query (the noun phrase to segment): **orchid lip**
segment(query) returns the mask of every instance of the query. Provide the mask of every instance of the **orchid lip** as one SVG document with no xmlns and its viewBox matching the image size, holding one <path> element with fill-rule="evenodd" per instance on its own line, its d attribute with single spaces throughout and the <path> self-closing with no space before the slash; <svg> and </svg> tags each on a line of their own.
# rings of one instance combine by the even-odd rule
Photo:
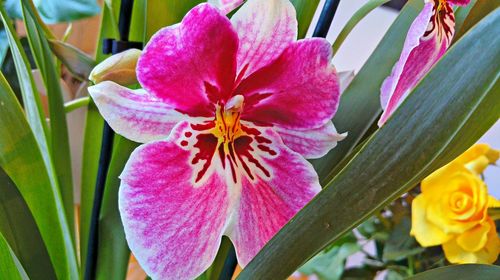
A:
<svg viewBox="0 0 500 280">
<path fill-rule="evenodd" d="M 250 181 L 254 181 L 258 178 L 266 180 L 272 178 L 272 172 L 262 159 L 264 157 L 276 157 L 279 153 L 271 147 L 273 141 L 263 136 L 259 130 L 247 125 L 243 124 L 240 118 L 244 105 L 244 97 L 240 95 L 236 95 L 229 99 L 225 104 L 219 103 L 216 106 L 216 110 L 214 119 L 201 123 L 191 124 L 177 143 L 183 148 L 192 151 L 192 155 L 190 163 L 195 171 L 192 179 L 194 187 L 200 186 L 204 183 L 204 179 L 209 177 L 214 172 L 218 172 L 213 167 L 216 161 L 220 161 L 220 165 L 225 170 L 227 169 L 234 184 L 240 183 L 241 173 L 245 175 Z"/>
</svg>

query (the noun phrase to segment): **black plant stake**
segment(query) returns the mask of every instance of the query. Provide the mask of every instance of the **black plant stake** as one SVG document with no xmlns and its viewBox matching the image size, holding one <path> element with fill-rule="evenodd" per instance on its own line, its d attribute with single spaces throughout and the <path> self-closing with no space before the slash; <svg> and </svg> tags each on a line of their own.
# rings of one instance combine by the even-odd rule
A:
<svg viewBox="0 0 500 280">
<path fill-rule="evenodd" d="M 313 37 L 321 37 L 326 38 L 335 14 L 337 10 L 340 0 L 326 0 L 314 31 L 313 33 Z M 233 246 L 227 255 L 219 280 L 230 280 L 235 270 L 237 263 L 236 256 Z"/>
<path fill-rule="evenodd" d="M 326 0 L 321 13 L 319 19 L 312 36 L 315 37 L 321 37 L 326 38 L 327 35 L 331 25 L 333 19 L 338 7 L 340 0 Z"/>
<path fill-rule="evenodd" d="M 104 123 L 101 148 L 93 204 L 90 223 L 88 247 L 84 277 L 85 280 L 90 280 L 95 279 L 97 262 L 98 236 L 98 229 L 99 219 L 105 184 L 111 158 L 114 133 L 108 124 Z M 108 39 L 104 39 L 103 48 L 103 53 L 108 54 L 115 54 L 131 48 L 142 48 L 142 42 L 128 42 L 133 5 L 133 0 L 122 0 L 120 8 L 119 23 L 120 40 Z"/>
</svg>

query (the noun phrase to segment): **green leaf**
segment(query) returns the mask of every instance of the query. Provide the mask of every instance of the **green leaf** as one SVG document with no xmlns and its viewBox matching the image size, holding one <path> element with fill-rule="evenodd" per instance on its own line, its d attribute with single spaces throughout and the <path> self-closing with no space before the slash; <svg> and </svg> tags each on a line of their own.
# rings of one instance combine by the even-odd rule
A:
<svg viewBox="0 0 500 280">
<path fill-rule="evenodd" d="M 335 41 L 332 46 L 334 56 L 344 41 L 357 24 L 367 15 L 376 8 L 390 1 L 391 0 L 371 0 L 366 3 L 359 9 L 357 10 L 345 25 L 337 37 Z"/>
<path fill-rule="evenodd" d="M 500 207 L 491 207 L 493 208 L 488 208 L 488 215 L 494 220 L 499 220 L 500 218 Z"/>
<path fill-rule="evenodd" d="M 298 38 L 300 39 L 305 38 L 306 35 L 311 23 L 318 6 L 320 0 L 291 0 L 291 1 L 295 8 L 297 13 L 298 27 Z"/>
<path fill-rule="evenodd" d="M 15 184 L 29 208 L 34 218 L 44 242 L 57 275 L 57 279 L 74 279 L 78 278 L 76 257 L 68 225 L 66 220 L 60 195 L 55 182 L 51 179 L 38 145 L 26 119 L 23 111 L 4 77 L 0 74 L 0 119 L 0 166 Z M 17 49 L 16 45 L 11 44 L 11 49 Z"/>
<path fill-rule="evenodd" d="M 4 171 L 0 167 L 0 232 L 3 233 L 5 238 L 10 245 L 12 250 L 19 259 L 28 274 L 31 278 L 51 280 L 56 278 L 48 253 L 39 231 L 32 215 L 29 209 L 14 183 Z"/>
<path fill-rule="evenodd" d="M 74 206 L 72 174 L 69 141 L 68 131 L 62 91 L 60 84 L 60 76 L 52 55 L 47 39 L 41 26 L 37 24 L 36 19 L 31 15 L 37 11 L 29 11 L 30 7 L 26 0 L 22 0 L 25 27 L 30 44 L 33 56 L 40 72 L 45 85 L 48 98 L 50 121 L 50 141 L 52 158 L 56 172 L 67 220 L 69 224 L 69 229 L 74 239 Z"/>
<path fill-rule="evenodd" d="M 500 117 L 500 63 L 500 50 L 499 46 L 500 42 L 500 9 L 485 18 L 479 23 L 448 51 L 411 93 L 385 125 L 374 134 L 370 138 L 350 161 L 311 202 L 307 205 L 279 232 L 272 239 L 250 263 L 240 275 L 240 279 L 252 279 L 264 277 L 275 279 L 285 278 L 329 243 L 334 241 L 392 201 L 409 190 L 429 174 L 459 155 L 479 139 Z"/>
<path fill-rule="evenodd" d="M 172 25 L 177 23 L 181 21 L 184 16 L 190 9 L 199 4 L 206 1 L 200 0 L 185 0 L 181 1 L 175 0 L 148 0 L 146 6 L 146 39 L 148 40 L 158 30 L 163 27 Z"/>
<path fill-rule="evenodd" d="M 399 261 L 405 259 L 409 256 L 415 255 L 424 251 L 425 249 L 418 246 L 414 238 L 410 236 L 411 222 L 409 217 L 404 217 L 401 222 L 396 225 L 390 234 L 388 239 L 384 247 L 383 252 L 383 257 L 384 261 Z"/>
<path fill-rule="evenodd" d="M 109 279 L 109 275 L 113 275 L 114 279 L 124 279 L 126 275 L 130 252 L 125 237 L 118 207 L 118 192 L 120 184 L 119 177 L 131 153 L 138 145 L 138 144 L 126 139 L 119 135 L 115 135 L 113 146 L 112 158 L 111 158 L 105 186 L 99 221 L 99 242 L 96 279 Z"/>
<path fill-rule="evenodd" d="M 90 102 L 87 108 L 87 113 L 84 133 L 81 184 L 80 229 L 80 251 L 81 267 L 85 267 L 88 245 L 88 235 L 90 228 L 90 219 L 93 205 L 96 180 L 101 145 L 102 133 L 104 121 L 100 115 L 97 108 L 93 102 Z M 97 42 L 96 63 L 100 62 L 109 56 L 102 53 L 102 43 L 104 38 L 109 38 L 118 39 L 119 36 L 114 13 L 113 5 L 120 1 L 114 1 L 109 6 L 107 1 L 103 8 L 103 14 L 101 20 L 101 28 L 99 37 Z"/>
<path fill-rule="evenodd" d="M 96 64 L 94 60 L 82 51 L 71 45 L 61 41 L 52 39 L 54 40 L 49 40 L 50 47 L 52 51 L 57 57 L 68 69 L 73 75 L 83 81 L 88 80 L 89 75 L 91 71 Z"/>
<path fill-rule="evenodd" d="M 470 279 L 500 279 L 500 267 L 493 265 L 471 264 L 467 264 L 465 265 L 455 265 L 443 267 L 438 268 L 423 272 L 408 278 L 408 280 L 432 280 L 436 279 L 443 280 Z"/>
<path fill-rule="evenodd" d="M 334 176 L 333 168 L 347 155 L 352 152 L 354 148 L 362 139 L 365 134 L 377 119 L 382 110 L 380 104 L 380 87 L 384 79 L 389 76 L 394 65 L 399 58 L 408 29 L 415 18 L 423 7 L 423 1 L 419 0 L 410 0 L 403 9 L 375 50 L 363 67 L 343 93 L 341 97 L 339 108 L 333 120 L 336 127 L 339 132 L 348 132 L 347 138 L 342 141 L 322 159 L 314 160 L 312 162 L 319 175 L 322 185 L 330 180 Z"/>
<path fill-rule="evenodd" d="M 43 112 L 39 95 L 31 73 L 31 68 L 26 55 L 13 27 L 8 18 L 2 6 L 0 4 L 0 13 L 7 35 L 17 75 L 28 122 L 42 153 L 46 168 L 49 170 L 49 175 L 53 185 L 57 185 L 53 169 L 47 140 L 48 130 Z"/>
<path fill-rule="evenodd" d="M 320 280 L 336 280 L 340 279 L 344 271 L 345 263 L 346 259 L 353 254 L 357 252 L 361 249 L 360 245 L 354 242 L 355 243 L 347 243 L 337 246 L 333 248 L 327 252 L 321 253 L 316 256 L 299 269 L 300 272 L 304 274 L 309 275 L 315 274 Z"/>
<path fill-rule="evenodd" d="M 196 280 L 214 280 L 223 279 L 223 274 L 222 276 L 224 265 L 228 255 L 234 248 L 230 240 L 225 236 L 223 236 L 218 252 L 214 261 L 211 265 L 203 274 L 196 278 Z"/>
<path fill-rule="evenodd" d="M 456 26 L 456 33 L 453 39 L 455 43 L 458 40 L 469 30 L 483 18 L 490 13 L 500 7 L 500 1 L 475 0 L 477 1 L 470 3 L 466 8 L 470 11 L 466 15 L 462 25 Z M 465 9 L 466 7 L 461 8 Z"/>
<path fill-rule="evenodd" d="M 473 6 L 477 3 L 477 0 L 471 0 L 468 5 L 464 6 L 455 6 L 454 10 L 455 22 L 455 30 L 456 32 L 460 30 L 465 20 Z M 453 38 L 456 39 L 456 36 Z"/>
<path fill-rule="evenodd" d="M 21 264 L 0 231 L 0 275 L 10 280 L 24 280 L 29 279 Z"/>
<path fill-rule="evenodd" d="M 46 0 L 40 1 L 35 1 L 35 6 L 44 22 L 49 24 L 72 21 L 95 15 L 100 11 L 99 5 L 98 5 L 96 0 Z M 23 17 L 22 8 L 19 0 L 5 0 L 4 5 L 10 17 L 18 18 L 19 19 Z"/>
</svg>

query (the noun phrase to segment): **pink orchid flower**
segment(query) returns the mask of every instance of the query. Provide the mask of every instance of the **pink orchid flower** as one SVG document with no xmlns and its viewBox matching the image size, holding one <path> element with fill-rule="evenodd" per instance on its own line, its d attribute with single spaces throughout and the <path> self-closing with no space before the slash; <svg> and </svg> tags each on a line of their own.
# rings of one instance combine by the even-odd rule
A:
<svg viewBox="0 0 500 280">
<path fill-rule="evenodd" d="M 337 134 L 331 121 L 339 100 L 339 87 L 335 70 L 331 63 L 331 46 L 325 39 L 315 38 L 296 41 L 297 31 L 296 11 L 288 0 L 248 0 L 229 21 L 222 11 L 209 4 L 201 4 L 192 9 L 179 24 L 161 29 L 152 37 L 139 58 L 136 71 L 142 90 L 132 90 L 108 81 L 88 88 L 101 114 L 116 132 L 134 141 L 144 143 L 132 153 L 120 178 L 119 206 L 128 244 L 144 270 L 154 279 L 187 279 L 196 277 L 209 267 L 216 255 L 223 235 L 228 236 L 234 243 L 239 264 L 245 266 L 274 234 L 321 189 L 317 174 L 305 158 L 321 158 L 345 136 Z"/>
<path fill-rule="evenodd" d="M 425 0 L 425 4 L 423 9 L 414 21 L 409 29 L 399 61 L 395 65 L 390 76 L 386 78 L 381 87 L 381 104 L 384 111 L 378 123 L 379 127 L 383 125 L 405 99 L 409 93 L 433 66 L 444 54 L 450 45 L 455 32 L 455 20 L 452 5 L 467 5 L 471 0 Z"/>
<path fill-rule="evenodd" d="M 245 1 L 243 0 L 207 0 L 207 2 L 217 7 L 221 10 L 222 13 L 226 14 L 230 12 L 239 6 Z"/>
</svg>

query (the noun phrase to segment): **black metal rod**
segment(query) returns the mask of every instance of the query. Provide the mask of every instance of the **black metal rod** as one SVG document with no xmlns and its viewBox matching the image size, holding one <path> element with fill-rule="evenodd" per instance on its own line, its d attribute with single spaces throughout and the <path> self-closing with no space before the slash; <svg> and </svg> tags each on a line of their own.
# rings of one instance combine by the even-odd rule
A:
<svg viewBox="0 0 500 280">
<path fill-rule="evenodd" d="M 319 19 L 312 36 L 315 37 L 321 37 L 326 38 L 327 35 L 332 23 L 332 21 L 339 5 L 340 1 L 341 0 L 326 0 L 321 13 Z"/>
<path fill-rule="evenodd" d="M 87 255 L 85 265 L 84 280 L 94 280 L 96 275 L 98 244 L 99 220 L 105 185 L 112 153 L 114 133 L 108 123 L 104 122 L 99 162 L 93 203 L 90 223 L 88 245 Z M 120 9 L 119 22 L 119 26 L 120 40 L 124 42 L 128 42 L 133 5 L 133 0 L 122 0 Z M 125 49 L 120 49 L 113 52 L 115 54 Z"/>
</svg>

